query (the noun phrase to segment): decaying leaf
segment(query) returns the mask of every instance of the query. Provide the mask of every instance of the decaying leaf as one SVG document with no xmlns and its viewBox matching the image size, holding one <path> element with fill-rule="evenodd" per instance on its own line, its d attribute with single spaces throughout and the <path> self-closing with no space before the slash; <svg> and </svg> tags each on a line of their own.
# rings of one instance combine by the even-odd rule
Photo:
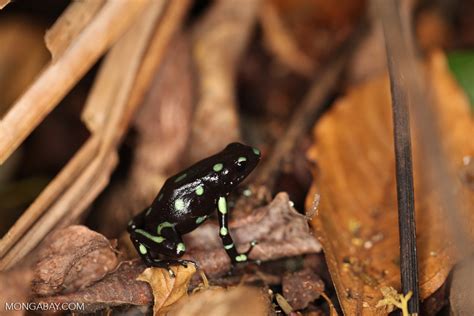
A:
<svg viewBox="0 0 474 316">
<path fill-rule="evenodd" d="M 325 251 L 328 265 L 342 307 L 347 315 L 377 315 L 384 312 L 375 306 L 382 297 L 380 287 L 400 288 L 399 259 L 399 246 L 392 127 L 389 84 L 387 76 L 383 76 L 356 87 L 349 91 L 348 95 L 337 102 L 330 112 L 325 115 L 314 128 L 315 142 L 308 156 L 319 164 L 314 173 L 315 181 L 308 195 L 306 207 L 311 208 L 313 195 L 317 193 L 321 196 L 319 212 L 312 222 Z M 453 241 L 438 203 L 433 193 L 421 179 L 424 157 L 420 157 L 415 138 L 414 145 L 416 214 L 421 297 L 426 298 L 443 284 L 452 266 L 457 261 L 453 248 Z M 428 69 L 431 91 L 434 101 L 432 105 L 440 118 L 439 125 L 443 143 L 451 165 L 460 175 L 464 169 L 463 161 L 474 155 L 474 124 L 467 99 L 453 79 L 441 54 L 435 54 L 429 60 Z M 474 195 L 468 185 L 460 181 L 462 188 L 459 197 L 467 212 L 464 220 L 471 228 L 474 223 Z"/>
<path fill-rule="evenodd" d="M 269 307 L 269 301 L 261 290 L 254 288 L 241 286 L 228 290 L 221 288 L 212 288 L 204 290 L 192 295 L 178 303 L 167 315 L 180 316 L 196 315 L 217 316 L 229 316 L 252 315 L 259 316 L 268 315 Z"/>
<path fill-rule="evenodd" d="M 239 251 L 247 251 L 250 241 L 257 240 L 257 244 L 250 254 L 250 259 L 269 260 L 319 252 L 321 248 L 320 244 L 312 234 L 308 226 L 307 219 L 304 215 L 298 213 L 291 205 L 288 194 L 282 192 L 277 194 L 272 202 L 265 206 L 257 209 L 250 215 L 230 221 L 230 232 Z M 219 237 L 217 224 L 205 223 L 184 238 L 189 251 L 187 252 L 192 259 L 197 261 L 202 269 L 211 277 L 222 274 L 230 269 L 230 261 L 222 246 L 222 242 Z"/>
<path fill-rule="evenodd" d="M 32 282 L 32 291 L 37 295 L 49 295 L 73 292 L 81 288 L 86 287 L 95 282 L 103 278 L 107 273 L 115 268 L 118 263 L 117 257 L 113 247 L 107 238 L 91 230 L 84 226 L 76 225 L 55 231 L 44 241 L 43 245 L 38 254 L 38 261 L 34 269 L 35 276 Z"/>
<path fill-rule="evenodd" d="M 73 293 L 43 297 L 37 297 L 33 298 L 33 302 L 47 304 L 59 304 L 73 302 L 80 304 L 84 304 L 84 313 L 94 313 L 95 311 L 116 306 L 127 305 L 147 305 L 151 304 L 153 297 L 149 287 L 146 283 L 136 280 L 137 276 L 144 270 L 145 265 L 139 261 L 125 261 L 120 263 L 115 271 L 107 275 L 101 280 L 88 287 Z"/>
<path fill-rule="evenodd" d="M 295 310 L 300 310 L 306 308 L 311 302 L 320 297 L 321 294 L 324 290 L 324 283 L 318 275 L 310 269 L 304 269 L 299 271 L 285 274 L 282 282 L 283 294 L 290 304 Z"/>
<path fill-rule="evenodd" d="M 154 315 L 160 315 L 164 314 L 164 310 L 168 308 L 187 295 L 188 286 L 190 281 L 196 270 L 195 266 L 191 263 L 187 267 L 179 266 L 172 266 L 171 268 L 176 276 L 171 276 L 167 270 L 159 268 L 148 268 L 137 277 L 137 280 L 148 282 L 152 288 L 154 299 Z"/>
<path fill-rule="evenodd" d="M 261 0 L 246 0 L 242 1 L 213 1 L 212 6 L 197 24 L 193 32 L 193 42 L 192 53 L 197 79 L 197 94 L 198 98 L 191 132 L 190 149 L 188 155 L 190 161 L 195 161 L 203 158 L 220 150 L 230 142 L 240 139 L 239 126 L 239 118 L 237 114 L 237 104 L 235 92 L 235 81 L 237 65 L 249 39 L 259 8 Z"/>
</svg>

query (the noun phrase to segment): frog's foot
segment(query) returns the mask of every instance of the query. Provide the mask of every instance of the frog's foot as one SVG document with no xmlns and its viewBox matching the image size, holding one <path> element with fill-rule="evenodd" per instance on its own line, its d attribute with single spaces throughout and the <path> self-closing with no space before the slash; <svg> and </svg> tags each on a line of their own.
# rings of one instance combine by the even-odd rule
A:
<svg viewBox="0 0 474 316">
<path fill-rule="evenodd" d="M 197 265 L 196 262 L 190 260 L 176 259 L 168 259 L 164 260 L 158 259 L 154 259 L 152 263 L 152 266 L 160 268 L 162 268 L 168 271 L 169 275 L 173 278 L 176 276 L 174 272 L 170 267 L 170 266 L 175 265 L 180 265 L 186 268 L 190 263 L 196 266 L 197 269 Z"/>
</svg>

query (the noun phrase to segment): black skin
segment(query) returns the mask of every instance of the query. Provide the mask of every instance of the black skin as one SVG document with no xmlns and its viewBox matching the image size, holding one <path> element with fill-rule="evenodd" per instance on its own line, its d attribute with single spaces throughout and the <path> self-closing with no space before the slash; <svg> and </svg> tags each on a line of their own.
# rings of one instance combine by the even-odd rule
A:
<svg viewBox="0 0 474 316">
<path fill-rule="evenodd" d="M 186 252 L 181 236 L 192 231 L 205 221 L 213 211 L 217 211 L 220 228 L 219 233 L 226 251 L 233 263 L 248 261 L 246 257 L 256 243 L 252 242 L 248 251 L 242 254 L 237 252 L 228 228 L 228 217 L 229 213 L 226 204 L 226 199 L 230 192 L 251 173 L 260 160 L 260 152 L 255 148 L 238 143 L 231 143 L 221 152 L 200 161 L 183 171 L 167 179 L 151 206 L 133 218 L 129 223 L 128 230 L 131 239 L 139 254 L 147 265 L 165 268 L 173 275 L 168 266 L 175 264 L 180 264 L 186 266 L 189 261 L 179 259 Z M 163 255 L 167 259 L 160 259 Z"/>
</svg>

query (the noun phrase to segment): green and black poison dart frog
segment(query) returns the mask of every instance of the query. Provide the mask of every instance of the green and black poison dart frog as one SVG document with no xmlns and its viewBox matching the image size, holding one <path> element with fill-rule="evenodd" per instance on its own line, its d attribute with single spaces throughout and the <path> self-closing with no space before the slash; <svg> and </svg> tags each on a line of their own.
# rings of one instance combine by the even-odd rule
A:
<svg viewBox="0 0 474 316">
<path fill-rule="evenodd" d="M 260 160 L 260 153 L 258 149 L 238 143 L 230 143 L 223 151 L 198 162 L 187 169 L 167 179 L 151 206 L 133 218 L 128 225 L 128 230 L 132 241 L 138 252 L 148 266 L 152 266 L 165 268 L 173 275 L 169 267 L 172 264 L 186 265 L 190 261 L 179 259 L 185 252 L 186 248 L 181 236 L 195 229 L 206 220 L 213 211 L 217 209 L 219 225 L 219 234 L 228 255 L 233 263 L 244 262 L 248 260 L 248 254 L 257 242 L 252 242 L 248 251 L 244 253 L 238 253 L 229 232 L 228 217 L 227 197 L 232 190 L 251 173 Z M 160 254 L 170 259 L 160 259 Z"/>
</svg>

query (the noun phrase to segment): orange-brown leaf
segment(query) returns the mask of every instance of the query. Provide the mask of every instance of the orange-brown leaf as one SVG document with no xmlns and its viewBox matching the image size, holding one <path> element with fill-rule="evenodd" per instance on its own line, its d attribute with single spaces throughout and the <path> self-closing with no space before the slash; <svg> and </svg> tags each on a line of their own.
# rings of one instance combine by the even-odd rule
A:
<svg viewBox="0 0 474 316">
<path fill-rule="evenodd" d="M 188 286 L 190 281 L 196 270 L 195 265 L 191 264 L 186 267 L 180 266 L 175 266 L 171 267 L 176 276 L 172 277 L 167 270 L 160 268 L 148 268 L 141 273 L 138 277 L 137 280 L 148 282 L 152 288 L 154 299 L 154 315 L 159 315 L 163 314 L 163 309 L 168 307 L 175 303 L 183 297 L 187 295 Z"/>
<path fill-rule="evenodd" d="M 311 208 L 312 198 L 317 192 L 321 196 L 319 211 L 313 220 L 313 224 L 323 246 L 332 278 L 336 287 L 341 305 L 347 315 L 363 314 L 368 316 L 385 312 L 375 307 L 382 296 L 381 287 L 400 288 L 398 223 L 397 218 L 396 187 L 389 83 L 386 75 L 356 87 L 334 105 L 333 109 L 322 118 L 314 129 L 315 143 L 309 153 L 310 158 L 317 161 L 318 169 L 314 171 L 315 180 L 308 195 L 307 208 Z M 426 298 L 442 285 L 456 260 L 453 245 L 443 213 L 439 212 L 439 205 L 432 191 L 421 178 L 424 158 L 420 157 L 415 139 L 414 147 L 416 223 L 421 297 Z M 428 70 L 434 110 L 438 113 L 442 142 L 447 151 L 450 166 L 460 175 L 464 169 L 463 162 L 474 156 L 474 124 L 467 100 L 449 72 L 444 57 L 439 53 L 430 58 Z M 463 220 L 472 226 L 474 222 L 474 198 L 468 183 L 463 181 L 461 196 L 469 214 Z"/>
</svg>

